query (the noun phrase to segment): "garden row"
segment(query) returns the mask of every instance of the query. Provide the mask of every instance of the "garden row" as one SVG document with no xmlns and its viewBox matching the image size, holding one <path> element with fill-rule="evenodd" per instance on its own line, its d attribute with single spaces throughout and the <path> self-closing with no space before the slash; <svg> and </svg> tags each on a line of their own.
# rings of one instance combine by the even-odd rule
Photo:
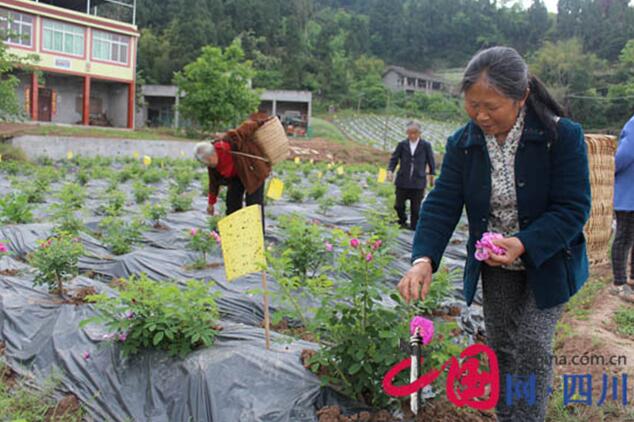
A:
<svg viewBox="0 0 634 422">
<path fill-rule="evenodd" d="M 336 116 L 333 120 L 336 126 L 352 139 L 357 142 L 386 150 L 392 150 L 398 142 L 402 140 L 406 137 L 405 133 L 407 125 L 412 119 L 395 116 L 390 116 L 367 114 L 362 115 L 350 115 Z M 422 137 L 432 143 L 435 151 L 442 152 L 447 139 L 460 125 L 447 122 L 442 122 L 425 119 L 422 124 Z"/>
</svg>

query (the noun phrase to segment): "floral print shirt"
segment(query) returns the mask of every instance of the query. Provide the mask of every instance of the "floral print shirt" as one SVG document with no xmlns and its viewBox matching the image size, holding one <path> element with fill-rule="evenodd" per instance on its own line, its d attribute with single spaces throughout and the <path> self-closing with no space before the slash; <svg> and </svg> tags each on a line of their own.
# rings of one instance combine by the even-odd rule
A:
<svg viewBox="0 0 634 422">
<path fill-rule="evenodd" d="M 491 164 L 491 186 L 490 209 L 488 231 L 498 233 L 508 237 L 519 231 L 519 224 L 515 178 L 515 159 L 516 153 L 524 127 L 524 123 L 526 112 L 523 107 L 513 127 L 502 144 L 497 141 L 494 135 L 485 135 L 488 152 Z M 524 265 L 519 257 L 512 265 L 505 265 L 501 267 L 510 270 L 524 270 Z"/>
</svg>

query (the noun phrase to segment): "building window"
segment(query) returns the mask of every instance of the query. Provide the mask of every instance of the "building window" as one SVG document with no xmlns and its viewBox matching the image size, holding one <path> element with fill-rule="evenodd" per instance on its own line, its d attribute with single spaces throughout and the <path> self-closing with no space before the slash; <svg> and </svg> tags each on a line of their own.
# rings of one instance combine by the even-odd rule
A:
<svg viewBox="0 0 634 422">
<path fill-rule="evenodd" d="M 43 27 L 43 49 L 47 51 L 63 53 L 76 56 L 84 56 L 85 38 L 85 30 L 81 27 L 65 23 L 48 20 L 44 20 Z"/>
<path fill-rule="evenodd" d="M 127 65 L 128 63 L 129 42 L 130 38 L 126 36 L 95 30 L 93 33 L 93 41 L 92 58 L 98 60 L 113 62 Z"/>
<path fill-rule="evenodd" d="M 34 19 L 32 16 L 3 9 L 0 9 L 0 33 L 8 43 L 25 47 L 32 47 L 33 33 L 33 23 Z"/>
</svg>

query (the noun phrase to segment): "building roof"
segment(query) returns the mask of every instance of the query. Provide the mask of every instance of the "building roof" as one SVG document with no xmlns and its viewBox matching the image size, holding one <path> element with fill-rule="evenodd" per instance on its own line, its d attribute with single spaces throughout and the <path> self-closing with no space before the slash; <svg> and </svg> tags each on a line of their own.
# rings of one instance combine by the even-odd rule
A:
<svg viewBox="0 0 634 422">
<path fill-rule="evenodd" d="M 308 103 L 312 102 L 312 93 L 309 91 L 281 90 L 267 90 L 262 92 L 261 97 L 262 100 L 272 101 L 274 100 L 278 101 L 295 102 L 304 102 Z"/>
<path fill-rule="evenodd" d="M 424 72 L 420 72 L 404 68 L 404 67 L 394 65 L 386 66 L 384 73 L 383 71 L 383 76 L 384 76 L 391 71 L 393 71 L 403 76 L 407 77 L 418 78 L 428 80 L 435 82 L 446 83 L 442 78 L 433 75 L 429 73 Z"/>
</svg>

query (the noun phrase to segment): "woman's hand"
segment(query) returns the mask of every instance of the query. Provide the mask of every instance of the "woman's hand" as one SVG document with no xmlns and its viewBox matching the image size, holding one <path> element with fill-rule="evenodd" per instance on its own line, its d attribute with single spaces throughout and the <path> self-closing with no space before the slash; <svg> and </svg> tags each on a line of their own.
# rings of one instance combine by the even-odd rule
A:
<svg viewBox="0 0 634 422">
<path fill-rule="evenodd" d="M 503 255 L 498 255 L 491 252 L 490 254 L 490 258 L 484 262 L 490 266 L 495 267 L 506 265 L 510 265 L 525 252 L 525 247 L 518 237 L 511 237 L 510 238 L 498 239 L 492 241 L 495 245 L 506 249 L 506 253 Z"/>
<path fill-rule="evenodd" d="M 432 279 L 432 268 L 430 263 L 426 262 L 420 262 L 411 268 L 403 277 L 398 284 L 397 287 L 401 295 L 406 302 L 409 303 L 411 299 L 418 300 L 418 299 L 423 300 L 429 292 Z"/>
</svg>

